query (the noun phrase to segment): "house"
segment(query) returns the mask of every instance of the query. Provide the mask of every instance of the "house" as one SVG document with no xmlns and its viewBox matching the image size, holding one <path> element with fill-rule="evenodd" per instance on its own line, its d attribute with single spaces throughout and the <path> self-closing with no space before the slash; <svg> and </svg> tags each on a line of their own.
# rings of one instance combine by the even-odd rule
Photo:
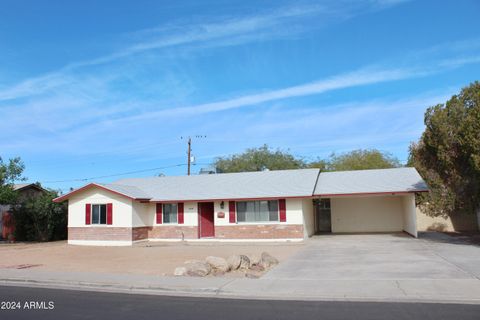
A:
<svg viewBox="0 0 480 320">
<path fill-rule="evenodd" d="M 12 214 L 10 211 L 12 205 L 11 204 L 7 205 L 0 205 L 0 237 L 4 239 L 8 239 L 9 235 L 13 235 L 14 231 L 14 222 Z M 35 183 L 25 183 L 23 184 L 14 184 L 13 189 L 17 194 L 18 198 L 17 201 L 20 202 L 28 198 L 36 197 L 44 193 L 46 191 L 41 186 Z"/>
<path fill-rule="evenodd" d="M 417 236 L 415 194 L 429 190 L 415 168 L 388 169 L 334 172 L 322 172 L 318 169 L 305 169 L 219 174 L 187 176 L 171 176 L 124 179 L 108 184 L 91 183 L 55 199 L 57 203 L 68 199 L 68 243 L 83 245 L 128 245 L 141 240 L 186 240 L 247 241 L 282 240 L 300 241 L 318 232 L 348 233 L 353 232 L 395 232 L 404 231 L 415 237 Z"/>
</svg>

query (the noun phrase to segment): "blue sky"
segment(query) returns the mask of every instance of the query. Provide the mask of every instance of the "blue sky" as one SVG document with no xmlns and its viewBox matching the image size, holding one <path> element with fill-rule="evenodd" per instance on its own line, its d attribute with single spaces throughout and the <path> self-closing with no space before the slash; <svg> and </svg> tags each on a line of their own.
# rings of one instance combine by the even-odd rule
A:
<svg viewBox="0 0 480 320">
<path fill-rule="evenodd" d="M 193 152 L 197 160 L 194 173 L 217 157 L 238 152 L 267 143 L 270 147 L 286 150 L 310 160 L 359 148 L 378 148 L 406 161 L 410 142 L 418 140 L 423 130 L 423 115 L 427 107 L 443 102 L 469 83 L 480 79 L 480 3 L 476 1 L 411 1 L 389 0 L 349 1 L 177 1 L 16 1 L 2 0 L 0 17 L 0 154 L 4 159 L 19 156 L 24 160 L 29 181 L 39 181 L 48 187 L 65 190 L 85 184 L 81 179 L 104 176 L 93 181 L 106 182 L 128 176 L 175 175 L 186 174 L 186 145 L 181 136 L 207 135 L 202 139 L 194 139 Z M 119 173 L 145 170 L 151 168 L 162 168 L 120 176 L 109 176 Z"/>
</svg>

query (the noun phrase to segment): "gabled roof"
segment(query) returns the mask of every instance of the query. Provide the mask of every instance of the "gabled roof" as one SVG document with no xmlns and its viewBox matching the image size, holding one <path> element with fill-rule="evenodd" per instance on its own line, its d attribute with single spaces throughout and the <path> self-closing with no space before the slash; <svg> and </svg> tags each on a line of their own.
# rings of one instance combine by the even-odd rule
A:
<svg viewBox="0 0 480 320">
<path fill-rule="evenodd" d="M 241 199 L 267 198 L 286 197 L 306 197 L 311 196 L 319 173 L 319 169 L 300 169 L 296 170 L 287 170 L 252 172 L 233 173 L 187 176 L 173 176 L 142 178 L 125 179 L 114 182 L 115 185 L 135 186 L 151 196 L 151 201 L 202 200 L 218 200 Z"/>
<path fill-rule="evenodd" d="M 396 168 L 392 169 L 364 170 L 320 173 L 319 169 L 304 169 L 218 174 L 186 176 L 170 176 L 122 179 L 109 184 L 92 183 L 57 198 L 53 201 L 59 202 L 67 199 L 74 194 L 88 188 L 98 187 L 134 200 L 143 200 L 155 202 L 195 201 L 212 200 L 230 200 L 303 197 L 366 194 L 421 192 L 428 191 L 428 188 L 418 173 L 415 168 Z"/>
<path fill-rule="evenodd" d="M 319 177 L 314 193 L 314 195 L 322 196 L 337 195 L 371 194 L 388 193 L 423 192 L 428 191 L 428 187 L 414 167 L 406 167 L 404 168 L 380 169 L 349 171 L 322 172 Z"/>
<path fill-rule="evenodd" d="M 13 189 L 14 191 L 18 191 L 29 188 L 34 188 L 40 191 L 45 191 L 45 189 L 44 189 L 35 183 L 23 183 L 21 184 L 15 184 L 13 185 Z"/>
<path fill-rule="evenodd" d="M 149 200 L 152 198 L 141 190 L 133 186 L 129 186 L 112 184 L 107 184 L 91 183 L 78 189 L 76 189 L 66 194 L 56 198 L 52 201 L 57 202 L 61 202 L 67 199 L 76 193 L 92 188 L 97 187 L 128 198 L 135 200 Z"/>
</svg>

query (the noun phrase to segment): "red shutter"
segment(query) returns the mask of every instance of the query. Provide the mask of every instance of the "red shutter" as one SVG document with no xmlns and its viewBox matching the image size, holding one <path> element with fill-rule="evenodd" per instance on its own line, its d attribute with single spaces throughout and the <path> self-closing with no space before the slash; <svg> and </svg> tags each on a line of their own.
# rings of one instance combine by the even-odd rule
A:
<svg viewBox="0 0 480 320">
<path fill-rule="evenodd" d="M 156 223 L 158 224 L 162 224 L 162 205 L 161 203 L 157 203 L 156 206 Z"/>
<path fill-rule="evenodd" d="M 184 203 L 178 203 L 178 224 L 183 224 L 184 222 Z"/>
<path fill-rule="evenodd" d="M 229 222 L 231 223 L 235 223 L 236 221 L 236 210 L 235 201 L 229 201 Z"/>
<path fill-rule="evenodd" d="M 107 225 L 112 225 L 113 217 L 113 207 L 112 203 L 109 203 L 106 205 L 107 209 Z"/>
<path fill-rule="evenodd" d="M 91 223 L 91 204 L 86 204 L 85 211 L 85 223 L 86 225 L 90 225 Z"/>
<path fill-rule="evenodd" d="M 278 200 L 279 204 L 279 216 L 280 222 L 286 222 L 286 200 L 284 199 L 280 199 Z"/>
</svg>

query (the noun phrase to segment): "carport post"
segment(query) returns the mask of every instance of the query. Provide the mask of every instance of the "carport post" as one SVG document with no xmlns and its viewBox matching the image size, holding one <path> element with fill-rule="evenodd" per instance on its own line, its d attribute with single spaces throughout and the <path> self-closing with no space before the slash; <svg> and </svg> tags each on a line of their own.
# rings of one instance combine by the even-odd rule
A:
<svg viewBox="0 0 480 320">
<path fill-rule="evenodd" d="M 411 235 L 416 238 L 418 237 L 417 228 L 416 214 L 415 195 L 413 192 L 403 196 L 403 216 L 404 226 L 403 230 Z"/>
</svg>

